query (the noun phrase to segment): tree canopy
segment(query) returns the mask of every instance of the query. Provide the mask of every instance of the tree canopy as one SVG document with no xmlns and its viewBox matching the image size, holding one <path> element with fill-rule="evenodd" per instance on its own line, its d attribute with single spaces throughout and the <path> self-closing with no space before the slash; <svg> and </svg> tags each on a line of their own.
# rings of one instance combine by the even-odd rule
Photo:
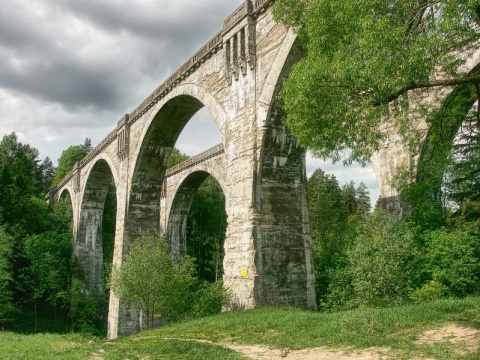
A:
<svg viewBox="0 0 480 360">
<path fill-rule="evenodd" d="M 70 146 L 65 150 L 63 150 L 61 155 L 58 161 L 58 166 L 52 180 L 52 186 L 57 185 L 72 169 L 76 162 L 77 162 L 84 158 L 92 149 L 91 141 L 90 138 L 86 138 L 83 144 L 79 145 L 74 145 Z"/>
<path fill-rule="evenodd" d="M 406 138 L 418 135 L 412 132 L 413 124 L 420 119 L 427 119 L 432 107 L 412 106 L 408 97 L 421 96 L 423 92 L 445 87 L 480 83 L 480 74 L 465 72 L 462 67 L 468 54 L 478 48 L 479 33 L 473 26 L 479 18 L 480 0 L 450 0 L 440 1 L 418 0 L 349 0 L 345 1 L 329 0 L 277 0 L 274 6 L 274 13 L 277 19 L 297 29 L 299 37 L 307 55 L 298 62 L 285 82 L 281 94 L 287 114 L 287 124 L 302 145 L 311 149 L 316 156 L 338 160 L 346 155 L 347 163 L 353 160 L 367 162 L 372 152 L 378 149 L 384 135 L 380 130 L 385 125 L 397 127 Z"/>
<path fill-rule="evenodd" d="M 168 251 L 165 238 L 156 236 L 146 235 L 135 240 L 130 249 L 127 261 L 118 269 L 113 269 L 112 288 L 119 298 L 128 305 L 133 305 L 145 312 L 147 326 L 150 330 L 153 326 L 154 316 L 158 313 L 164 318 L 171 320 L 183 315 L 182 311 L 189 299 L 188 295 L 190 288 L 194 282 L 194 269 L 190 258 L 182 257 L 178 262 L 174 263 Z"/>
</svg>

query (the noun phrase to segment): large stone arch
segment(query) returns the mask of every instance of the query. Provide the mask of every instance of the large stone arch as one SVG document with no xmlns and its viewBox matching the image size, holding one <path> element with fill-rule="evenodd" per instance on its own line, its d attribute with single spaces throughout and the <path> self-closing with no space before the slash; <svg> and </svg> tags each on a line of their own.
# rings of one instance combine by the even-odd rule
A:
<svg viewBox="0 0 480 360">
<path fill-rule="evenodd" d="M 222 190 L 225 195 L 225 187 L 220 184 L 225 181 L 223 181 L 210 173 L 210 172 L 202 170 L 196 170 L 183 177 L 183 178 L 175 189 L 174 195 L 167 216 L 167 233 L 170 249 L 174 258 L 185 255 L 187 252 L 186 244 L 187 226 L 187 221 L 193 197 L 199 188 L 206 179 L 211 176 L 215 179 L 222 189 Z"/>
<path fill-rule="evenodd" d="M 430 109 L 430 117 L 423 116 L 417 120 L 414 130 L 418 131 L 420 135 L 419 140 L 414 148 L 409 148 L 405 143 L 397 128 L 389 124 L 384 124 L 382 129 L 386 137 L 379 150 L 372 155 L 371 159 L 380 188 L 382 202 L 385 207 L 402 213 L 404 209 L 399 197 L 398 180 L 406 177 L 411 184 L 421 182 L 429 175 L 425 175 L 425 165 L 441 175 L 445 164 L 445 157 L 451 146 L 455 135 L 463 119 L 460 115 L 456 122 L 445 124 L 439 121 L 444 111 L 453 106 L 460 113 L 466 114 L 469 110 L 474 101 L 470 100 L 461 104 L 456 100 L 461 96 L 472 98 L 474 85 L 460 85 L 455 87 L 440 87 L 428 89 L 414 93 L 410 93 L 409 101 L 416 107 L 426 106 Z M 458 69 L 464 73 L 478 74 L 480 70 L 480 46 L 475 52 L 457 55 L 466 62 Z M 440 145 L 437 140 L 437 147 L 432 140 L 436 137 L 443 140 Z M 434 158 L 438 159 L 427 164 L 425 160 Z"/>
<path fill-rule="evenodd" d="M 222 106 L 210 93 L 201 87 L 193 84 L 178 85 L 164 100 L 157 104 L 146 124 L 140 137 L 141 141 L 133 156 L 135 161 L 131 168 L 127 223 L 125 228 L 127 237 L 124 243 L 124 254 L 128 254 L 128 241 L 145 233 L 159 233 L 159 208 L 161 188 L 168 159 L 182 130 L 195 113 L 205 106 L 209 110 L 220 133 L 223 142 L 225 142 L 226 132 L 227 115 Z"/>
<path fill-rule="evenodd" d="M 466 84 L 454 88 L 446 95 L 439 107 L 428 120 L 429 127 L 424 140 L 420 147 L 414 169 L 413 182 L 417 197 L 422 195 L 425 199 L 438 200 L 439 206 L 443 194 L 442 185 L 444 177 L 457 133 L 474 105 L 479 99 L 478 89 L 473 84 Z M 477 75 L 480 71 L 480 64 L 477 64 L 470 72 Z"/>
<path fill-rule="evenodd" d="M 105 202 L 109 186 L 113 183 L 117 190 L 118 176 L 114 170 L 115 168 L 110 158 L 102 153 L 86 170 L 86 174 L 81 197 L 80 212 L 74 240 L 74 253 L 78 257 L 80 264 L 85 276 L 85 292 L 95 297 L 103 295 L 105 290 L 103 263 L 102 220 Z"/>
<path fill-rule="evenodd" d="M 169 94 L 154 106 L 140 132 L 134 136 L 137 140 L 133 139 L 130 133 L 132 151 L 129 156 L 131 160 L 129 165 L 126 196 L 126 205 L 121 249 L 115 248 L 115 258 L 118 266 L 128 256 L 129 246 L 134 239 L 144 234 L 160 234 L 160 205 L 161 189 L 165 174 L 168 159 L 180 134 L 188 122 L 197 111 L 204 107 L 209 110 L 220 133 L 223 143 L 226 136 L 228 117 L 221 104 L 214 96 L 202 87 L 190 83 L 188 84 L 179 84 L 171 90 Z M 138 314 L 135 309 L 122 306 L 115 297 L 111 297 L 110 304 L 109 326 L 112 330 L 110 336 L 116 337 L 117 335 L 130 334 L 137 331 L 140 327 Z"/>
</svg>

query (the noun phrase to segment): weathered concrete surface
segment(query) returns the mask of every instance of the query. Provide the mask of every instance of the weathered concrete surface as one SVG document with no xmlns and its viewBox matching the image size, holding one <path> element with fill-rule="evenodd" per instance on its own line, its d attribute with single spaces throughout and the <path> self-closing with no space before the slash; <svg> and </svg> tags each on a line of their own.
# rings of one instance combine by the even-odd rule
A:
<svg viewBox="0 0 480 360">
<path fill-rule="evenodd" d="M 130 244 L 141 234 L 167 232 L 176 253 L 182 253 L 185 222 L 192 194 L 207 175 L 213 175 L 221 185 L 226 197 L 227 231 L 224 247 L 224 282 L 234 296 L 232 306 L 251 308 L 260 305 L 292 305 L 315 309 L 314 277 L 306 195 L 305 154 L 283 123 L 285 114 L 276 96 L 292 66 L 303 54 L 294 31 L 274 21 L 270 8 L 272 0 L 247 1 L 225 20 L 223 29 L 135 109 L 120 120 L 116 128 L 84 159 L 79 163 L 60 184 L 53 197 L 58 198 L 63 191 L 69 191 L 73 203 L 75 248 L 89 274 L 88 287 L 91 292 L 101 291 L 98 281 L 101 258 L 97 247 L 101 242 L 101 212 L 106 184 L 113 179 L 116 188 L 117 210 L 113 266 L 120 266 L 128 254 Z M 167 161 L 179 135 L 192 116 L 204 106 L 208 108 L 221 136 L 224 152 L 165 180 Z M 383 196 L 396 195 L 390 183 L 399 166 L 409 166 L 410 158 L 392 131 L 390 139 L 373 160 Z M 122 307 L 115 295 L 111 293 L 108 320 L 108 338 L 139 331 L 140 321 L 136 311 Z"/>
</svg>

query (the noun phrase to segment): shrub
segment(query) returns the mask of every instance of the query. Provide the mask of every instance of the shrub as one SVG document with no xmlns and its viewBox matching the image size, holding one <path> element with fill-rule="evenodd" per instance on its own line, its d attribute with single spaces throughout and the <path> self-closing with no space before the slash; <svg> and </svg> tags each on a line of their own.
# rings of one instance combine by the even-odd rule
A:
<svg viewBox="0 0 480 360">
<path fill-rule="evenodd" d="M 406 222 L 398 219 L 396 215 L 386 213 L 382 211 L 377 211 L 371 216 L 366 218 L 358 230 L 358 234 L 353 245 L 347 252 L 349 266 L 347 268 L 351 278 L 354 296 L 353 303 L 358 306 L 378 306 L 390 304 L 401 304 L 408 299 L 408 294 L 417 281 L 418 271 L 418 253 L 415 241 L 414 232 Z"/>
<path fill-rule="evenodd" d="M 426 267 L 431 279 L 436 281 L 441 284 L 446 288 L 446 294 L 450 296 L 464 296 L 468 294 L 477 293 L 480 291 L 480 237 L 478 232 L 471 232 L 462 229 L 458 229 L 451 231 L 444 229 L 428 232 L 425 236 L 426 244 Z"/>
<path fill-rule="evenodd" d="M 421 287 L 411 292 L 410 299 L 416 303 L 433 300 L 439 299 L 443 297 L 446 292 L 447 288 L 441 283 L 435 280 L 431 280 L 426 283 Z"/>
<path fill-rule="evenodd" d="M 211 315 L 218 313 L 220 313 L 224 305 L 228 302 L 229 298 L 229 294 L 227 290 L 223 287 L 223 281 L 218 281 L 214 283 L 209 283 L 205 281 L 201 283 L 198 290 L 196 291 L 192 314 L 195 317 L 199 317 Z"/>
</svg>

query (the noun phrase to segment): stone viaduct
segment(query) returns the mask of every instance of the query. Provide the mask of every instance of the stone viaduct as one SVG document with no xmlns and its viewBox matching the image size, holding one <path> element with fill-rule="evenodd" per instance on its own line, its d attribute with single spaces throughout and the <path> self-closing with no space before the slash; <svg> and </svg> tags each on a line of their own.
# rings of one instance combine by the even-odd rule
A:
<svg viewBox="0 0 480 360">
<path fill-rule="evenodd" d="M 271 10 L 272 0 L 248 0 L 224 21 L 223 28 L 136 108 L 121 118 L 115 129 L 82 160 L 78 163 L 51 194 L 54 202 L 68 191 L 73 206 L 74 250 L 86 272 L 87 292 L 103 293 L 102 226 L 102 213 L 109 183 L 115 184 L 117 203 L 113 264 L 119 267 L 128 252 L 130 243 L 142 233 L 167 233 L 173 253 L 180 254 L 185 251 L 185 226 L 192 196 L 205 178 L 211 175 L 218 181 L 225 195 L 225 206 L 228 222 L 224 248 L 224 284 L 230 289 L 236 306 L 250 308 L 260 305 L 292 305 L 316 309 L 311 241 L 307 208 L 305 158 L 305 152 L 283 124 L 284 110 L 276 96 L 292 66 L 303 54 L 294 31 L 274 21 Z M 223 143 L 167 171 L 166 164 L 178 137 L 191 117 L 204 106 L 209 110 L 221 135 Z M 382 196 L 395 195 L 389 185 L 397 163 L 402 163 L 407 156 L 397 142 L 393 140 L 384 146 L 373 162 L 381 187 Z M 108 338 L 139 331 L 139 315 L 133 309 L 123 309 L 115 295 L 111 293 L 108 317 Z"/>
</svg>

